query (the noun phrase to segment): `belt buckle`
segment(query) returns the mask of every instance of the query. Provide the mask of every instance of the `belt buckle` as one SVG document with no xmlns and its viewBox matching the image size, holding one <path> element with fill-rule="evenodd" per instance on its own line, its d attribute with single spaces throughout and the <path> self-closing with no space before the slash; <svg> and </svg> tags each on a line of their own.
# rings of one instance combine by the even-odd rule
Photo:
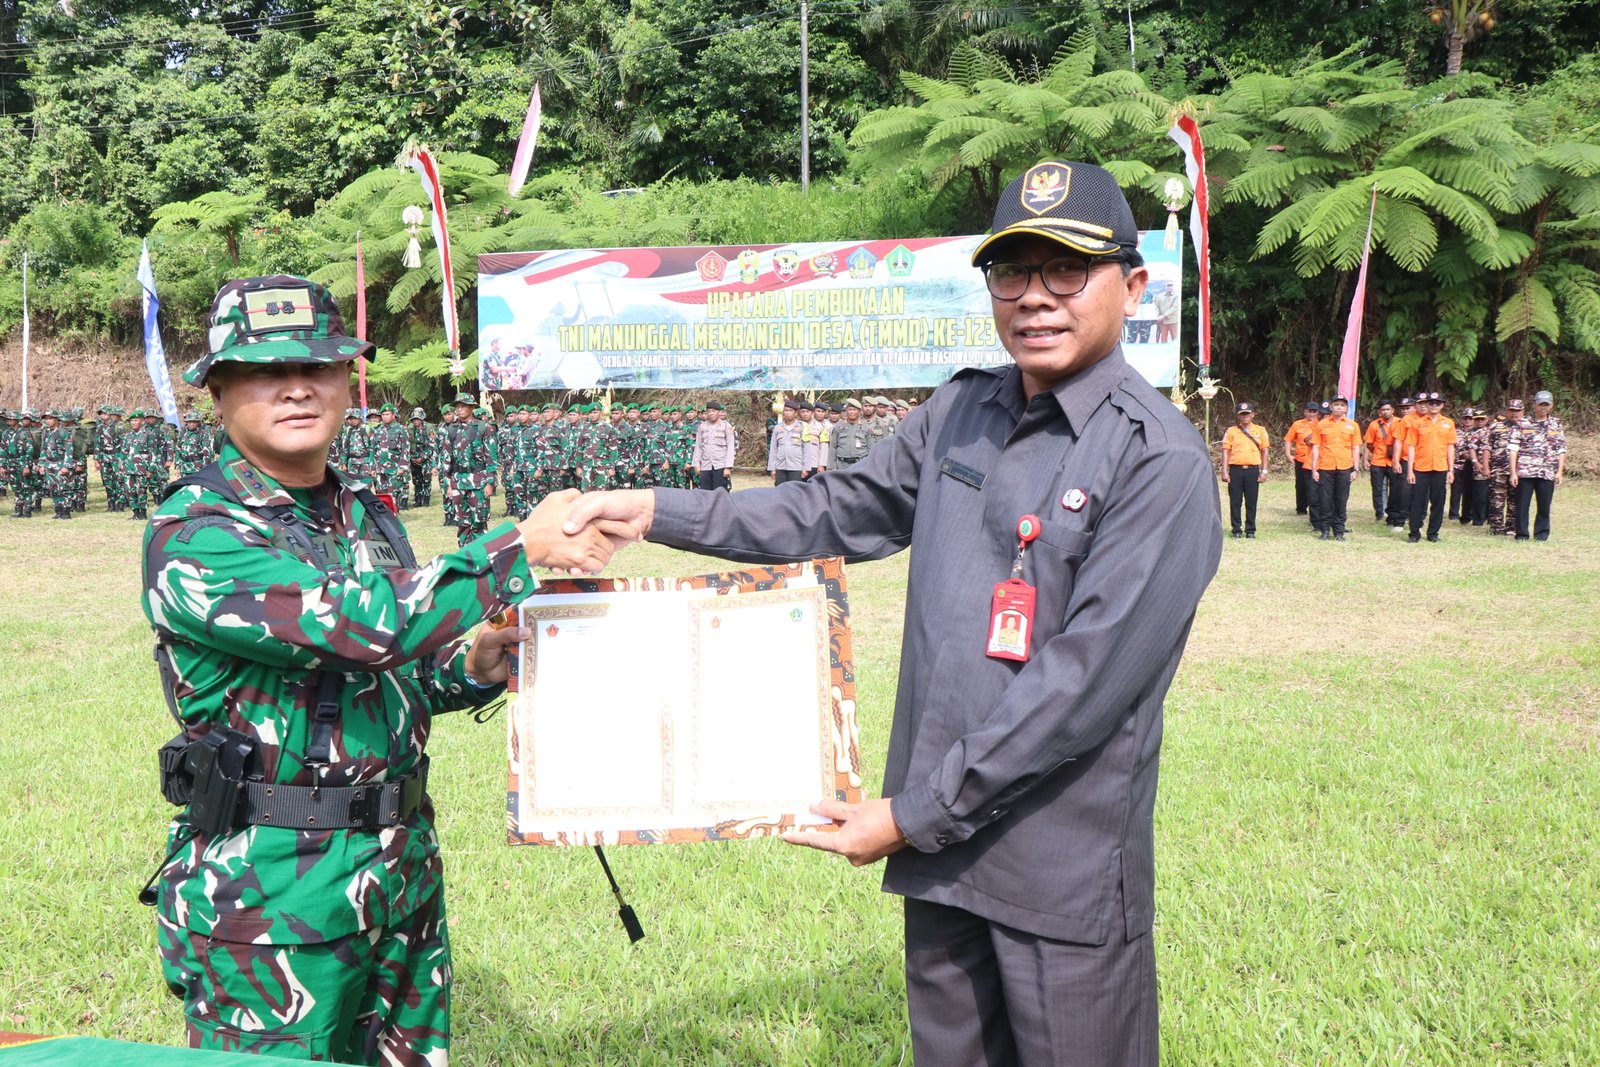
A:
<svg viewBox="0 0 1600 1067">
<path fill-rule="evenodd" d="M 348 810 L 348 818 L 353 827 L 367 829 L 376 829 L 382 825 L 379 819 L 382 795 L 382 783 L 371 783 L 356 788 L 352 794 Z"/>
</svg>

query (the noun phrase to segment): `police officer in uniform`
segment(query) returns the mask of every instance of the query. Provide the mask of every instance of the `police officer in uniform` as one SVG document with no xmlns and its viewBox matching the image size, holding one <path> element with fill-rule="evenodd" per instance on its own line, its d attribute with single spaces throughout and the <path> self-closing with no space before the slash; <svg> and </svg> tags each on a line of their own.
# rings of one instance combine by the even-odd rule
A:
<svg viewBox="0 0 1600 1067">
<path fill-rule="evenodd" d="M 845 400 L 843 406 L 843 420 L 831 427 L 830 455 L 832 469 L 847 469 L 866 458 L 871 448 L 872 438 L 870 428 L 861 418 L 863 407 L 860 401 L 853 397 Z"/>
<path fill-rule="evenodd" d="M 165 701 L 183 732 L 163 749 L 163 792 L 183 809 L 170 826 L 169 855 L 152 880 L 163 975 L 182 1005 L 192 1047 L 396 1067 L 436 1067 L 447 1059 L 451 970 L 442 877 L 424 750 L 432 715 L 485 704 L 504 690 L 508 641 L 529 636 L 516 628 L 468 633 L 535 591 L 535 565 L 598 570 L 609 551 L 598 532 L 560 533 L 561 499 L 520 525 L 505 524 L 419 568 L 398 519 L 363 484 L 325 462 L 349 397 L 349 363 L 374 347 L 344 334 L 340 313 L 324 287 L 300 278 L 277 276 L 227 282 L 211 305 L 207 353 L 185 371 L 185 381 L 210 390 L 229 435 L 217 462 L 168 489 L 145 533 L 143 608 L 156 633 Z"/>
<path fill-rule="evenodd" d="M 783 401 L 781 418 L 774 426 L 769 437 L 767 469 L 775 484 L 802 479 L 805 470 L 804 461 L 804 427 L 798 420 L 799 402 L 792 398 L 787 398 Z"/>
</svg>

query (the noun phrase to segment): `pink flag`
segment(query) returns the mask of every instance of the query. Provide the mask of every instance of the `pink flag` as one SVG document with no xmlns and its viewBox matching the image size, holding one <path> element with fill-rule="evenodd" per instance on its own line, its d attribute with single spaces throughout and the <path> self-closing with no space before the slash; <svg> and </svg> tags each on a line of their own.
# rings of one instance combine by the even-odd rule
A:
<svg viewBox="0 0 1600 1067">
<path fill-rule="evenodd" d="M 1355 291 L 1349 315 L 1341 353 L 1338 382 L 1339 394 L 1349 400 L 1353 415 L 1356 396 L 1358 363 L 1361 339 L 1368 268 L 1378 186 L 1374 183 L 1368 224 Z"/>
<path fill-rule="evenodd" d="M 454 359 L 459 352 L 459 330 L 453 284 L 453 272 L 447 228 L 446 210 L 441 180 L 435 159 L 426 148 L 418 148 L 406 159 L 406 164 L 418 172 L 423 190 L 432 208 L 430 223 L 440 259 L 442 284 L 441 293 L 444 326 L 448 350 Z"/>
<path fill-rule="evenodd" d="M 1193 190 L 1190 218 L 1190 231 L 1198 266 L 1199 363 L 1203 377 L 1208 377 L 1211 360 L 1211 336 L 1209 266 L 1208 188 L 1205 171 L 1204 151 L 1198 126 L 1190 115 L 1184 114 L 1179 116 L 1167 135 L 1183 149 L 1187 177 Z"/>
<path fill-rule="evenodd" d="M 539 84 L 535 82 L 523 128 L 513 160 L 508 185 L 508 195 L 514 198 L 518 195 L 526 180 L 535 147 L 541 119 L 542 109 Z"/>
<path fill-rule="evenodd" d="M 364 341 L 367 337 L 366 300 L 364 266 L 359 230 L 356 236 L 355 252 L 356 256 L 356 336 Z M 358 360 L 359 401 L 364 419 L 367 411 L 366 370 L 367 359 L 361 356 Z"/>
</svg>

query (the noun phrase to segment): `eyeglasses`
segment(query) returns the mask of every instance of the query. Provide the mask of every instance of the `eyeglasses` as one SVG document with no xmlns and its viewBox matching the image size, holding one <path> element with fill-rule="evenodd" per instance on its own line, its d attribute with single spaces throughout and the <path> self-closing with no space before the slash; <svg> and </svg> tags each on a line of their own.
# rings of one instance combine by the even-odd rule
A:
<svg viewBox="0 0 1600 1067">
<path fill-rule="evenodd" d="M 1120 257 L 1110 257 L 1090 263 L 1083 260 L 1063 257 L 1049 260 L 1039 265 L 1029 265 L 1015 262 L 997 261 L 983 267 L 988 290 L 995 299 L 1010 301 L 1020 299 L 1028 289 L 1034 274 L 1038 274 L 1045 289 L 1054 296 L 1067 297 L 1077 295 L 1086 288 L 1092 267 L 1105 263 L 1121 263 Z"/>
</svg>

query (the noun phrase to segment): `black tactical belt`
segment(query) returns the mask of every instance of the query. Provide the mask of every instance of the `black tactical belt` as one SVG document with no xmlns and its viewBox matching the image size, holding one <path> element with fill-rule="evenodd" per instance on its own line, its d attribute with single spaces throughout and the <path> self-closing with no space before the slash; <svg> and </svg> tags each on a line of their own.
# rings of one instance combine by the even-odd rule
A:
<svg viewBox="0 0 1600 1067">
<path fill-rule="evenodd" d="M 374 830 L 404 823 L 423 803 L 429 762 L 425 756 L 416 770 L 401 778 L 349 787 L 313 787 L 254 782 L 243 783 L 233 823 L 238 826 L 249 825 L 280 826 L 303 830 L 340 829 L 354 828 Z"/>
</svg>

